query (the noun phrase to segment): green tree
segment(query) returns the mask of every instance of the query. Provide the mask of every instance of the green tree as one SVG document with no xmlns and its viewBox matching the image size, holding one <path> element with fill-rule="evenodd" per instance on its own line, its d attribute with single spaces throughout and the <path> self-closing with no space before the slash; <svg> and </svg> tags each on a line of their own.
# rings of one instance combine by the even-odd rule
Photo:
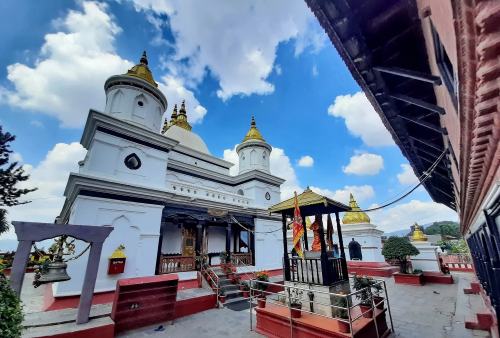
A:
<svg viewBox="0 0 500 338">
<path fill-rule="evenodd" d="M 21 303 L 18 297 L 11 288 L 10 284 L 1 271 L 0 272 L 0 337 L 13 338 L 21 337 L 23 316 Z"/>
<path fill-rule="evenodd" d="M 400 266 L 400 273 L 407 273 L 408 267 L 408 257 L 418 255 L 419 251 L 407 238 L 392 236 L 385 242 L 382 250 L 382 254 L 386 259 L 391 260 L 397 260 Z"/>
<path fill-rule="evenodd" d="M 443 221 L 441 222 L 435 222 L 431 225 L 428 227 L 424 229 L 424 233 L 428 235 L 432 235 L 439 234 L 443 236 L 449 236 L 457 238 L 461 237 L 460 228 L 459 224 L 455 222 L 447 221 Z"/>
<path fill-rule="evenodd" d="M 2 130 L 2 126 L 0 126 L 0 208 L 0 234 L 7 231 L 9 227 L 7 220 L 5 207 L 9 207 L 21 204 L 29 203 L 29 201 L 22 201 L 18 200 L 24 195 L 37 189 L 36 188 L 28 189 L 19 188 L 18 183 L 25 181 L 30 177 L 26 174 L 22 166 L 16 161 L 10 163 L 10 156 L 12 152 L 9 144 L 15 140 L 15 136 Z"/>
</svg>

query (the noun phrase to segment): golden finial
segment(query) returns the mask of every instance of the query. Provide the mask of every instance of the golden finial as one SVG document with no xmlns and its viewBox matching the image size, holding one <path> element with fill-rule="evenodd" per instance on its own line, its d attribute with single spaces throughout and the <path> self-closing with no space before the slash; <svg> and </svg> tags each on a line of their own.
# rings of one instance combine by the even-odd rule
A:
<svg viewBox="0 0 500 338">
<path fill-rule="evenodd" d="M 191 131 L 192 127 L 191 126 L 187 120 L 187 114 L 185 104 L 185 100 L 183 100 L 181 104 L 181 106 L 179 110 L 179 114 L 177 116 L 175 125 L 176 125 L 189 131 Z"/>
<path fill-rule="evenodd" d="M 164 121 L 161 133 L 163 134 L 167 131 L 170 126 L 170 125 L 167 118 L 165 118 Z"/>
<path fill-rule="evenodd" d="M 147 82 L 156 87 L 158 87 L 157 83 L 155 82 L 152 74 L 148 66 L 148 62 L 147 58 L 146 51 L 144 51 L 140 59 L 139 64 L 136 65 L 127 71 L 126 75 L 136 77 L 146 81 Z"/>
<path fill-rule="evenodd" d="M 364 212 L 362 212 L 360 207 L 358 205 L 352 193 L 350 193 L 350 198 L 349 205 L 351 209 L 351 211 L 346 212 L 344 215 L 342 220 L 343 224 L 353 224 L 366 223 L 370 223 L 370 219 L 368 215 Z"/>
<path fill-rule="evenodd" d="M 242 142 L 244 142 L 250 140 L 259 140 L 265 142 L 265 141 L 260 132 L 257 128 L 254 116 L 252 114 L 251 120 L 251 124 L 250 129 L 247 133 Z"/>
<path fill-rule="evenodd" d="M 427 241 L 427 238 L 422 229 L 422 227 L 415 222 L 413 226 L 414 228 L 412 236 L 412 241 Z"/>
</svg>

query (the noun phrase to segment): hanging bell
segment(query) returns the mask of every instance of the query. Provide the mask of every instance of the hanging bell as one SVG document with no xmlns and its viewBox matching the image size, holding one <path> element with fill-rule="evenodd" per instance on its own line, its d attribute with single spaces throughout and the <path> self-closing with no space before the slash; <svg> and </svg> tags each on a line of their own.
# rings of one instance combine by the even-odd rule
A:
<svg viewBox="0 0 500 338">
<path fill-rule="evenodd" d="M 46 270 L 41 272 L 40 278 L 36 281 L 38 285 L 49 283 L 66 281 L 72 279 L 67 273 L 66 269 L 68 265 L 63 261 L 61 257 L 56 257 L 53 262 L 50 262 L 47 266 Z"/>
</svg>

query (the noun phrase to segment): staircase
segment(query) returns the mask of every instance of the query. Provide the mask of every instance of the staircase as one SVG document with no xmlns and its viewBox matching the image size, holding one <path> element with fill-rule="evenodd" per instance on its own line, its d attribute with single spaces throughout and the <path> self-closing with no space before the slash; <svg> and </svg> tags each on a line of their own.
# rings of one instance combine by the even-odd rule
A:
<svg viewBox="0 0 500 338">
<path fill-rule="evenodd" d="M 213 267 L 212 270 L 218 277 L 220 293 L 221 295 L 225 296 L 225 300 L 224 304 L 228 304 L 245 301 L 248 301 L 248 299 L 243 297 L 243 292 L 239 290 L 239 284 L 233 283 L 226 273 L 219 267 Z"/>
</svg>

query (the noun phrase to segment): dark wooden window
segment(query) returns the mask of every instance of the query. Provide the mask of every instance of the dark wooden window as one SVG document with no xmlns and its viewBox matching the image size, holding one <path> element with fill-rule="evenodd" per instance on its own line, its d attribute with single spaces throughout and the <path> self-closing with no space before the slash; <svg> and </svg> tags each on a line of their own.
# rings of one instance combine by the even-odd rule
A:
<svg viewBox="0 0 500 338">
<path fill-rule="evenodd" d="M 442 77 L 443 82 L 447 89 L 450 95 L 452 101 L 456 109 L 457 107 L 457 100 L 458 84 L 456 75 L 454 71 L 453 66 L 447 53 L 433 24 L 431 22 L 431 28 L 435 53 L 436 62 Z"/>
</svg>

